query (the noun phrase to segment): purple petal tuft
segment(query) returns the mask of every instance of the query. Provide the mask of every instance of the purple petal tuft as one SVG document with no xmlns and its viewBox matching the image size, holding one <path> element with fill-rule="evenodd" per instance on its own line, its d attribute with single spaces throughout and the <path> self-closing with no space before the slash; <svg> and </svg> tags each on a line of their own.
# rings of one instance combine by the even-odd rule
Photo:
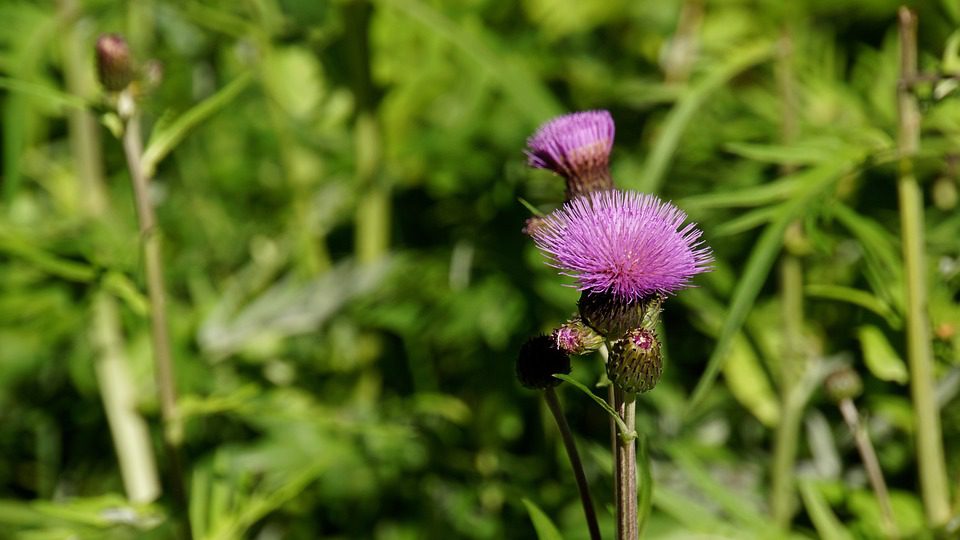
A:
<svg viewBox="0 0 960 540">
<path fill-rule="evenodd" d="M 529 167 L 548 169 L 567 178 L 581 176 L 586 170 L 599 167 L 606 168 L 614 140 L 615 130 L 613 119 L 607 110 L 595 110 L 568 114 L 556 118 L 544 124 L 527 141 L 528 150 L 526 151 Z"/>
<path fill-rule="evenodd" d="M 669 294 L 689 286 L 690 279 L 696 274 L 708 271 L 713 258 L 710 249 L 701 242 L 702 231 L 693 223 L 683 224 L 687 215 L 675 206 L 652 195 L 616 190 L 610 190 L 579 197 L 569 202 L 546 218 L 532 235 L 538 247 L 550 257 L 552 266 L 577 279 L 579 290 L 610 293 L 629 302 L 656 293 Z"/>
</svg>

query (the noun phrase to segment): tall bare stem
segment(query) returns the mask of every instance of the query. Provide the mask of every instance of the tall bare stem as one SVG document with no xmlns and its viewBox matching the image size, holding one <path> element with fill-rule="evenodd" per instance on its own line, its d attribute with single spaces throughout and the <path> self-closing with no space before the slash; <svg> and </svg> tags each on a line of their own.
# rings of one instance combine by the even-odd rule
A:
<svg viewBox="0 0 960 540">
<path fill-rule="evenodd" d="M 101 291 L 95 294 L 92 305 L 91 338 L 96 351 L 94 369 L 116 454 L 121 478 L 127 498 L 135 503 L 152 503 L 160 494 L 157 467 L 147 423 L 139 411 L 134 382 L 124 350 L 122 327 L 118 316 L 117 301 L 110 294 Z M 77 108 L 70 111 L 68 117 L 68 133 L 79 195 L 84 211 L 91 219 L 106 221 L 111 215 L 103 179 L 103 160 L 100 129 L 95 117 L 89 110 Z M 59 0 L 58 5 L 59 13 L 66 25 L 64 34 L 63 65 L 65 84 L 71 94 L 88 98 L 95 97 L 97 89 L 89 56 L 84 55 L 90 37 L 82 31 L 82 7 L 77 0 Z"/>
<path fill-rule="evenodd" d="M 636 540 L 638 536 L 637 472 L 636 467 L 635 406 L 636 408 L 635 394 L 621 391 L 618 388 L 615 392 L 615 409 L 626 426 L 628 433 L 621 433 L 618 439 L 615 465 L 617 470 L 615 475 L 617 488 L 616 499 L 618 540 Z"/>
<path fill-rule="evenodd" d="M 575 477 L 590 535 L 591 540 L 601 540 L 600 531 L 589 488 L 577 447 L 554 388 L 549 387 L 544 390 L 544 398 L 556 422 Z"/>
<path fill-rule="evenodd" d="M 866 428 L 862 423 L 857 409 L 852 399 L 846 398 L 839 402 L 839 407 L 847 425 L 853 435 L 870 482 L 878 500 L 882 515 L 884 528 L 888 537 L 893 538 L 900 537 L 893 516 L 893 511 L 887 487 L 873 446 Z"/>
<path fill-rule="evenodd" d="M 922 195 L 913 170 L 913 156 L 918 152 L 920 141 L 920 112 L 911 87 L 917 75 L 916 15 L 905 7 L 901 7 L 899 13 L 900 39 L 900 79 L 898 87 L 898 122 L 899 178 L 898 185 L 903 255 L 905 267 L 906 293 L 907 350 L 910 375 L 910 385 L 916 430 L 918 464 L 922 496 L 928 523 L 932 526 L 942 525 L 950 519 L 949 499 L 939 413 L 935 400 L 932 351 L 927 310 L 927 294 L 925 280 L 925 245 Z"/>
<path fill-rule="evenodd" d="M 143 261 L 150 305 L 151 338 L 154 355 L 155 374 L 164 428 L 164 441 L 171 472 L 169 479 L 172 494 L 185 520 L 189 519 L 183 467 L 180 452 L 183 436 L 183 426 L 176 409 L 176 386 L 168 327 L 161 238 L 149 192 L 150 179 L 143 167 L 143 148 L 139 112 L 134 98 L 129 87 L 118 95 L 118 111 L 124 122 L 123 146 L 132 181 L 143 254 Z M 190 535 L 190 525 L 186 522 L 186 535 Z"/>
<path fill-rule="evenodd" d="M 771 507 L 774 520 L 781 529 L 788 529 L 793 516 L 794 484 L 794 472 L 802 413 L 804 401 L 796 399 L 795 384 L 803 370 L 803 263 L 800 255 L 791 249 L 790 242 L 785 240 L 786 248 L 780 259 L 780 297 L 782 328 L 782 344 L 781 369 L 779 376 L 782 411 L 775 436 L 772 477 Z M 792 37 L 785 29 L 780 39 L 776 75 L 781 104 L 782 115 L 781 138 L 784 144 L 792 144 L 798 133 L 796 98 L 796 86 L 792 63 Z M 794 170 L 790 164 L 781 167 L 781 174 L 789 174 Z M 799 223 L 795 223 L 788 229 L 787 236 L 799 228 Z"/>
</svg>

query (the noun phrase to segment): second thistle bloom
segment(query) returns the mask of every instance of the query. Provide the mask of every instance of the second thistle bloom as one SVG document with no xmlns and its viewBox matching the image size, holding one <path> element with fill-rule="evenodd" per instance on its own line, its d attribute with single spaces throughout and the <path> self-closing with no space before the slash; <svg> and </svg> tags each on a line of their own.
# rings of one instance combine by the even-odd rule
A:
<svg viewBox="0 0 960 540">
<path fill-rule="evenodd" d="M 609 111 L 597 110 L 573 113 L 558 117 L 544 124 L 527 141 L 528 164 L 532 167 L 550 170 L 564 177 L 567 182 L 567 199 L 592 192 L 613 189 L 613 183 L 609 170 L 608 162 L 614 139 L 615 127 Z"/>
<path fill-rule="evenodd" d="M 658 294 L 666 295 L 687 287 L 693 276 L 708 270 L 712 257 L 710 250 L 701 241 L 702 232 L 693 223 L 683 224 L 687 216 L 675 206 L 652 195 L 616 190 L 610 190 L 576 198 L 548 216 L 532 234 L 537 246 L 551 258 L 551 263 L 564 274 L 576 278 L 581 291 L 610 295 L 620 302 L 633 302 Z"/>
</svg>

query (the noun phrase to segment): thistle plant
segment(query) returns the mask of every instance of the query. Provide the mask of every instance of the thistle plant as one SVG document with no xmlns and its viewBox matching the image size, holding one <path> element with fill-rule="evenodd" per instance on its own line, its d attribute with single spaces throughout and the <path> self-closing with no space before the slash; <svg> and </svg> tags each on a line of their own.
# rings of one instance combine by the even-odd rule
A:
<svg viewBox="0 0 960 540">
<path fill-rule="evenodd" d="M 151 175 L 144 164 L 144 154 L 139 111 L 137 102 L 139 87 L 136 71 L 127 42 L 120 35 L 111 34 L 100 37 L 95 46 L 98 76 L 122 124 L 122 142 L 132 184 L 142 246 L 144 269 L 150 309 L 151 341 L 154 355 L 155 375 L 163 424 L 164 443 L 171 470 L 168 480 L 173 497 L 185 516 L 184 535 L 190 538 L 191 530 L 186 511 L 188 505 L 181 454 L 184 427 L 176 409 L 177 393 L 166 306 L 167 298 L 164 281 L 164 263 L 160 233 L 155 212 L 149 194 Z"/>
<path fill-rule="evenodd" d="M 663 365 L 657 328 L 664 299 L 689 285 L 695 275 L 709 270 L 712 259 L 711 250 L 702 243 L 702 233 L 679 208 L 652 195 L 614 189 L 608 166 L 614 131 L 612 119 L 607 111 L 590 111 L 558 117 L 544 125 L 528 141 L 528 161 L 531 166 L 551 170 L 567 180 L 567 203 L 525 230 L 561 275 L 574 278 L 581 293 L 578 316 L 554 331 L 555 346 L 575 354 L 599 348 L 601 339 L 606 344 L 606 373 L 612 384 L 610 403 L 621 431 L 614 439 L 616 505 L 618 538 L 635 539 L 639 534 L 637 496 L 635 409 L 635 394 L 652 390 L 659 380 Z"/>
</svg>

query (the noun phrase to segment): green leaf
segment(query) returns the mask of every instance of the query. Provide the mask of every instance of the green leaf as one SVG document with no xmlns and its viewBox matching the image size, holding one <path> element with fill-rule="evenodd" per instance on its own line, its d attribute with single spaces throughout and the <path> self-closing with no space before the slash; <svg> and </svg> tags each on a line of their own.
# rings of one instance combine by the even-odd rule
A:
<svg viewBox="0 0 960 540">
<path fill-rule="evenodd" d="M 251 72 L 245 72 L 219 91 L 190 109 L 174 121 L 160 126 L 152 134 L 143 155 L 142 164 L 147 176 L 152 176 L 157 165 L 185 138 L 189 131 L 226 106 L 238 96 L 253 81 Z"/>
<path fill-rule="evenodd" d="M 534 503 L 530 499 L 524 498 L 521 500 L 526 507 L 537 534 L 538 540 L 563 540 L 559 531 L 547 515 Z"/>
<path fill-rule="evenodd" d="M 723 367 L 723 374 L 729 389 L 736 399 L 767 427 L 775 427 L 780 417 L 780 403 L 773 391 L 769 378 L 764 370 L 756 353 L 748 340 L 742 332 L 737 334 L 732 343 L 730 357 Z"/>
<path fill-rule="evenodd" d="M 531 203 L 522 198 L 518 198 L 518 201 L 529 211 L 535 216 L 540 217 L 544 217 L 546 214 L 541 211 Z"/>
<path fill-rule="evenodd" d="M 771 182 L 744 189 L 710 193 L 688 197 L 677 201 L 678 206 L 687 209 L 700 209 L 759 206 L 783 201 L 794 195 L 800 188 L 802 184 L 802 177 L 790 175 Z"/>
<path fill-rule="evenodd" d="M 903 323 L 901 319 L 886 302 L 865 291 L 842 286 L 823 284 L 809 284 L 804 287 L 805 294 L 809 296 L 850 303 L 868 310 L 884 318 L 892 328 L 899 329 Z"/>
<path fill-rule="evenodd" d="M 858 336 L 863 352 L 865 363 L 872 374 L 882 380 L 905 384 L 909 378 L 908 371 L 904 362 L 891 345 L 882 331 L 877 327 L 870 325 L 863 325 L 858 330 Z"/>
<path fill-rule="evenodd" d="M 816 164 L 835 158 L 837 140 L 817 141 L 824 144 L 804 144 L 800 142 L 790 145 L 778 145 L 758 144 L 743 142 L 733 142 L 725 145 L 725 150 L 750 160 L 764 162 L 795 166 Z"/>
<path fill-rule="evenodd" d="M 81 97 L 61 91 L 55 88 L 42 84 L 6 77 L 0 77 L 0 88 L 41 99 L 47 101 L 50 105 L 81 109 L 87 109 L 90 104 Z"/>
<path fill-rule="evenodd" d="M 93 266 L 61 258 L 38 247 L 30 238 L 17 235 L 11 232 L 0 231 L 0 253 L 5 252 L 28 261 L 43 271 L 69 281 L 81 282 L 86 283 L 94 280 L 97 272 Z"/>
<path fill-rule="evenodd" d="M 114 271 L 109 271 L 104 274 L 101 283 L 103 288 L 119 298 L 135 313 L 140 316 L 146 316 L 149 308 L 149 302 L 146 296 L 144 296 L 133 281 L 123 273 Z"/>
<path fill-rule="evenodd" d="M 566 374 L 553 374 L 554 377 L 569 383 L 580 390 L 602 407 L 605 411 L 613 417 L 619 428 L 621 435 L 625 434 L 629 436 L 633 431 L 628 429 L 624 422 L 613 408 L 603 399 L 597 396 L 588 388 L 577 380 Z"/>
<path fill-rule="evenodd" d="M 648 449 L 648 443 L 646 435 L 639 435 L 637 442 L 637 451 L 636 458 L 637 462 L 638 484 L 638 530 L 641 537 L 648 522 L 652 507 L 653 481 L 651 470 L 651 464 Z"/>
<path fill-rule="evenodd" d="M 780 205 L 758 208 L 742 214 L 733 219 L 720 224 L 712 228 L 712 234 L 717 237 L 728 236 L 742 233 L 774 220 L 783 210 L 788 203 L 784 203 Z"/>
<path fill-rule="evenodd" d="M 875 294 L 896 307 L 899 313 L 904 312 L 905 298 L 903 287 L 903 269 L 900 254 L 890 234 L 877 222 L 856 212 L 843 204 L 837 203 L 829 207 L 831 213 L 859 242 L 864 251 L 864 257 L 866 264 L 865 275 Z"/>
<path fill-rule="evenodd" d="M 812 481 L 808 479 L 802 479 L 797 483 L 806 510 L 820 537 L 825 540 L 852 540 L 852 537 L 835 515 Z"/>
<path fill-rule="evenodd" d="M 949 37 L 944 48 L 943 58 L 941 68 L 944 73 L 951 74 L 960 74 L 960 30 L 955 30 Z"/>
<path fill-rule="evenodd" d="M 377 3 L 396 9 L 450 43 L 479 65 L 483 70 L 496 79 L 505 94 L 514 101 L 519 111 L 526 114 L 532 121 L 540 122 L 561 112 L 562 108 L 545 86 L 532 75 L 532 70 L 505 53 L 499 54 L 492 44 L 497 42 L 495 36 L 489 35 L 478 28 L 467 28 L 454 22 L 425 2 L 414 0 L 381 0 Z"/>
<path fill-rule="evenodd" d="M 750 341 L 740 331 L 733 341 L 730 356 L 722 369 L 727 387 L 736 399 L 766 426 L 771 427 L 775 426 L 780 416 L 780 400 L 774 393 L 771 381 Z M 700 315 L 705 332 L 714 337 L 718 335 L 724 318 L 723 306 L 704 288 L 688 290 L 677 298 Z"/>
<path fill-rule="evenodd" d="M 706 396 L 728 356 L 735 337 L 741 329 L 759 293 L 780 250 L 786 230 L 790 223 L 802 214 L 811 200 L 820 193 L 822 189 L 831 184 L 850 166 L 847 162 L 839 161 L 810 169 L 804 179 L 805 189 L 802 195 L 785 205 L 782 212 L 766 228 L 758 240 L 745 265 L 745 269 L 736 287 L 716 345 L 707 363 L 704 373 L 694 390 L 687 407 L 687 415 L 693 412 Z"/>
<path fill-rule="evenodd" d="M 734 492 L 726 486 L 714 479 L 688 448 L 678 444 L 670 444 L 665 448 L 673 461 L 685 474 L 690 481 L 710 500 L 719 505 L 727 515 L 746 528 L 764 532 L 763 537 L 775 537 L 774 524 L 770 521 L 756 508 L 750 504 L 750 498 Z"/>
<path fill-rule="evenodd" d="M 741 72 L 770 58 L 774 49 L 771 43 L 761 42 L 740 48 L 728 55 L 714 66 L 708 74 L 694 84 L 679 100 L 667 115 L 660 132 L 646 162 L 638 187 L 639 191 L 654 193 L 658 191 L 668 167 L 675 153 L 684 132 L 700 108 L 714 92 L 720 88 L 729 80 Z"/>
</svg>

